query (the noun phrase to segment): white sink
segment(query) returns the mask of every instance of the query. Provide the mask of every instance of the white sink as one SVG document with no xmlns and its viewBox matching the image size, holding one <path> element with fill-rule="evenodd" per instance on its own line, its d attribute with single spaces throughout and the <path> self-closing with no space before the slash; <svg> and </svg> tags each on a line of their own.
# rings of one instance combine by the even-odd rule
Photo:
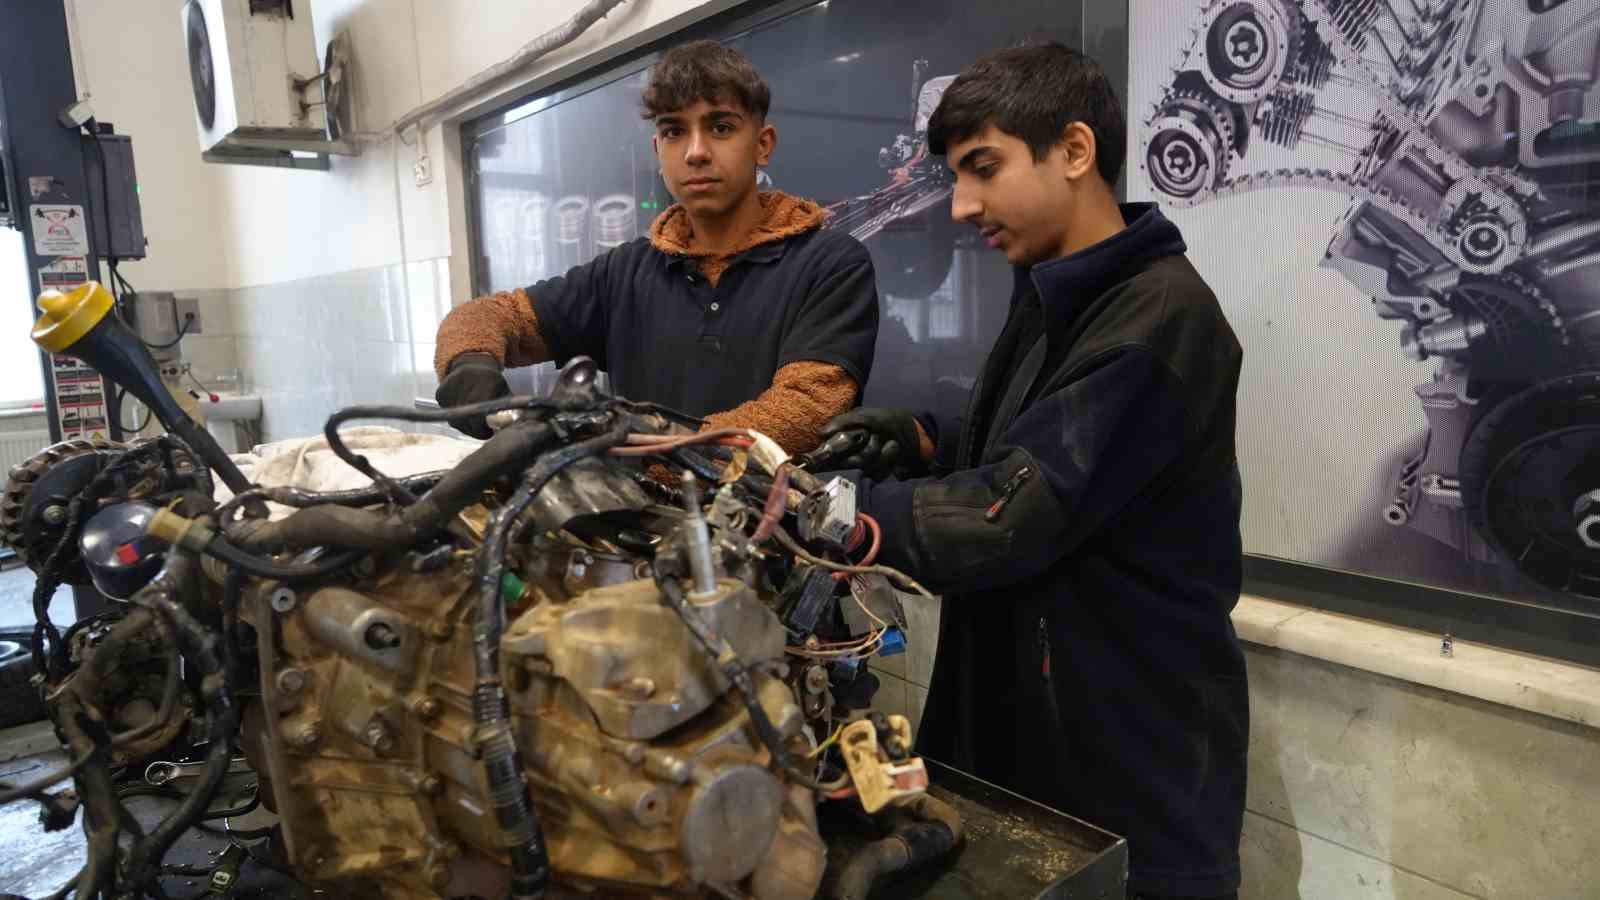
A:
<svg viewBox="0 0 1600 900">
<path fill-rule="evenodd" d="M 224 420 L 231 421 L 260 419 L 262 410 L 262 401 L 259 395 L 230 393 L 217 393 L 218 400 L 214 402 L 204 395 L 200 399 L 200 408 L 207 420 Z"/>
<path fill-rule="evenodd" d="M 259 421 L 262 415 L 262 402 L 259 395 L 224 392 L 218 392 L 216 401 L 210 400 L 209 396 L 202 395 L 199 400 L 199 407 L 206 420 L 206 429 L 216 440 L 223 450 L 229 453 L 243 452 L 249 449 L 252 439 L 251 434 L 257 429 L 242 427 L 242 423 Z"/>
</svg>

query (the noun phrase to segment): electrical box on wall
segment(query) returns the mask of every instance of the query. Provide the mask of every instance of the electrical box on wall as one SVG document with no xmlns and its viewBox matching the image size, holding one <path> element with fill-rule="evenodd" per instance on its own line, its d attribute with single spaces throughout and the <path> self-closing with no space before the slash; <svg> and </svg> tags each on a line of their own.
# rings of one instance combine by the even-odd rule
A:
<svg viewBox="0 0 1600 900">
<path fill-rule="evenodd" d="M 87 186 L 93 215 L 91 219 L 95 233 L 94 247 L 102 258 L 112 257 L 122 260 L 145 258 L 147 243 L 142 223 L 142 211 L 130 137 L 124 135 L 102 134 L 84 137 Z"/>
<path fill-rule="evenodd" d="M 326 154 L 356 155 L 360 148 L 344 138 L 349 129 L 349 43 L 342 35 L 329 42 L 325 65 L 319 68 L 309 0 L 187 0 L 182 11 L 195 113 L 203 159 L 210 161 L 327 169 Z M 321 160 L 302 164 L 296 160 Z"/>
<path fill-rule="evenodd" d="M 124 302 L 131 319 L 128 323 L 157 360 L 163 362 L 181 358 L 180 342 L 184 337 L 201 334 L 203 329 L 197 299 L 181 298 L 170 292 L 160 291 L 142 291 L 125 295 Z"/>
</svg>

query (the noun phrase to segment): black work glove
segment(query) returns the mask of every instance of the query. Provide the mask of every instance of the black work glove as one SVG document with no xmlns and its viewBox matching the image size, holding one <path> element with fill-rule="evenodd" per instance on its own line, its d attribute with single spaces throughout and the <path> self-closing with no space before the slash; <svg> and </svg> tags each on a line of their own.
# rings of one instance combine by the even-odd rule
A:
<svg viewBox="0 0 1600 900">
<path fill-rule="evenodd" d="M 906 478 L 927 474 L 927 464 L 921 457 L 921 444 L 917 422 L 913 414 L 907 410 L 876 408 L 859 408 L 834 418 L 823 428 L 824 448 L 835 435 L 843 442 L 848 435 L 854 434 L 854 440 L 849 442 L 843 456 L 826 462 L 831 467 L 860 469 L 870 478 L 879 479 L 887 477 Z"/>
<path fill-rule="evenodd" d="M 435 393 L 435 398 L 442 408 L 453 408 L 495 399 L 509 394 L 510 390 L 499 363 L 490 353 L 463 353 L 452 360 Z M 450 424 L 463 433 L 481 439 L 488 439 L 492 434 L 484 416 L 450 418 Z"/>
</svg>

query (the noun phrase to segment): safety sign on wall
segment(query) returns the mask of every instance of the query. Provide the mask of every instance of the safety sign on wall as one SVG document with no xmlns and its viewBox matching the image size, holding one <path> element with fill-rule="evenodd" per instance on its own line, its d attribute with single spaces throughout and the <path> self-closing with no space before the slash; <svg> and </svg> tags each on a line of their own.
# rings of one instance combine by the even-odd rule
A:
<svg viewBox="0 0 1600 900">
<path fill-rule="evenodd" d="M 40 256 L 88 256 L 87 224 L 82 205 L 65 204 L 35 204 L 30 206 L 28 216 L 31 226 L 36 254 Z"/>
<path fill-rule="evenodd" d="M 51 368 L 57 400 L 57 417 L 61 432 L 61 440 L 110 438 L 107 410 L 100 373 L 77 360 L 63 355 L 51 355 Z"/>
<path fill-rule="evenodd" d="M 109 420 L 102 379 L 98 372 L 78 360 L 62 355 L 50 355 L 50 369 L 56 400 L 56 414 L 61 440 L 110 438 Z M 72 290 L 88 281 L 87 259 L 82 256 L 64 256 L 38 269 L 39 290 Z"/>
<path fill-rule="evenodd" d="M 66 256 L 57 259 L 38 270 L 40 291 L 53 289 L 63 291 L 69 291 L 85 283 L 88 279 L 86 258 L 81 256 L 76 257 Z"/>
</svg>

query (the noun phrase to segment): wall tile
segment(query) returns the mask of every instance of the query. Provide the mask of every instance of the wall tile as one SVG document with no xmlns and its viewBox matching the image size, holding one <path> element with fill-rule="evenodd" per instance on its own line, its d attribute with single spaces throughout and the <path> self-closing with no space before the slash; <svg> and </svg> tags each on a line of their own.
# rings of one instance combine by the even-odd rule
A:
<svg viewBox="0 0 1600 900">
<path fill-rule="evenodd" d="M 900 597 L 906 616 L 908 626 L 905 677 L 912 683 L 926 688 L 930 685 L 939 632 L 940 601 L 928 599 L 916 594 L 901 592 Z"/>
<path fill-rule="evenodd" d="M 909 654 L 903 652 L 890 656 L 875 656 L 870 659 L 869 666 L 872 672 L 886 673 L 902 679 L 906 678 L 907 659 Z"/>
<path fill-rule="evenodd" d="M 1600 800 L 1600 731 L 1366 673 L 1288 653 L 1251 647 L 1248 652 L 1252 707 L 1248 809 L 1481 898 L 1584 897 L 1600 879 L 1600 856 L 1590 823 Z"/>
<path fill-rule="evenodd" d="M 403 265 L 392 265 L 384 268 L 384 303 L 389 319 L 389 339 L 401 342 L 409 342 L 412 338 L 409 322 L 409 296 Z"/>
<path fill-rule="evenodd" d="M 1240 892 L 1241 900 L 1418 900 L 1474 900 L 1475 895 L 1464 893 L 1389 864 L 1255 814 L 1246 814 L 1240 857 L 1245 874 Z"/>
<path fill-rule="evenodd" d="M 913 735 L 918 733 L 928 698 L 928 689 L 922 686 L 914 684 L 908 682 L 906 686 L 906 714 L 910 721 Z"/>
<path fill-rule="evenodd" d="M 426 395 L 431 396 L 438 381 L 434 367 L 434 356 L 436 349 L 436 344 L 431 342 L 415 342 L 411 343 L 412 351 L 411 369 L 418 375 L 419 390 L 426 388 Z"/>
<path fill-rule="evenodd" d="M 299 310 L 295 308 L 294 300 L 298 295 L 289 284 L 248 287 L 230 292 L 230 310 L 234 327 L 239 335 L 255 338 L 290 337 L 304 330 L 305 324 Z"/>
<path fill-rule="evenodd" d="M 409 289 L 409 312 L 410 326 L 414 339 L 432 341 L 440 323 L 450 307 L 444 286 L 445 282 L 442 271 L 444 260 L 425 260 L 406 263 L 406 278 Z"/>
<path fill-rule="evenodd" d="M 48 418 L 44 412 L 0 418 L 0 434 L 22 432 L 47 431 L 49 427 Z"/>
<path fill-rule="evenodd" d="M 235 338 L 231 336 L 218 336 L 201 335 L 185 337 L 181 346 L 185 360 L 189 363 L 194 374 L 205 384 L 216 375 L 224 370 L 237 368 L 239 364 Z"/>
<path fill-rule="evenodd" d="M 176 291 L 178 297 L 197 299 L 199 308 L 202 328 L 200 336 L 209 337 L 231 336 L 236 334 L 230 297 L 230 292 L 223 290 Z"/>
<path fill-rule="evenodd" d="M 910 715 L 908 689 L 912 686 L 903 679 L 893 675 L 879 672 L 877 676 L 879 680 L 879 688 L 872 702 L 873 709 L 888 714 Z"/>
<path fill-rule="evenodd" d="M 353 274 L 348 309 L 354 310 L 358 317 L 354 328 L 347 333 L 358 339 L 369 340 L 395 341 L 400 339 L 403 329 L 398 333 L 394 327 L 390 293 L 390 267 L 361 270 Z"/>
</svg>

